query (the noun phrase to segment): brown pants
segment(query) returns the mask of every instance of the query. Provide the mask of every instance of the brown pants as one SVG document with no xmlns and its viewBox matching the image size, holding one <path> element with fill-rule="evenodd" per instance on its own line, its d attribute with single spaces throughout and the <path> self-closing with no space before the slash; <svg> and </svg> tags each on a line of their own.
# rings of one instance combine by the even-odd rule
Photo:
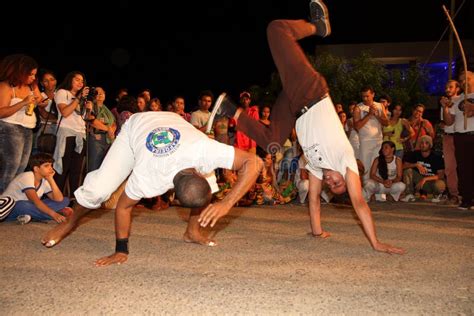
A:
<svg viewBox="0 0 474 316">
<path fill-rule="evenodd" d="M 454 135 L 443 135 L 443 152 L 445 167 L 445 173 L 447 180 L 447 185 L 450 196 L 459 196 L 458 185 L 457 167 L 455 154 Z"/>
<path fill-rule="evenodd" d="M 313 105 L 325 96 L 329 92 L 325 78 L 314 69 L 307 59 L 297 41 L 314 34 L 314 29 L 310 23 L 303 20 L 275 20 L 268 25 L 267 36 L 270 49 L 281 79 L 283 89 L 272 108 L 270 126 L 266 126 L 242 113 L 238 120 L 237 129 L 243 132 L 256 141 L 259 146 L 268 151 L 270 147 L 276 143 L 280 145 L 290 136 L 291 131 L 295 124 L 297 115 L 303 107 Z"/>
</svg>

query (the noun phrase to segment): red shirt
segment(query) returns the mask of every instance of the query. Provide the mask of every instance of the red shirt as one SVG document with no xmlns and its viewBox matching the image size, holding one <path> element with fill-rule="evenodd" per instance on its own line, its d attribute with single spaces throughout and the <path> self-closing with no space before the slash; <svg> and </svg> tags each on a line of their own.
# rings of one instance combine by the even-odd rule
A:
<svg viewBox="0 0 474 316">
<path fill-rule="evenodd" d="M 256 142 L 250 138 L 244 133 L 240 131 L 237 131 L 235 136 L 235 140 L 234 147 L 246 151 L 248 151 L 253 148 L 256 148 Z M 258 107 L 256 106 L 250 106 L 246 111 L 246 112 L 249 117 L 259 121 L 259 114 Z"/>
</svg>

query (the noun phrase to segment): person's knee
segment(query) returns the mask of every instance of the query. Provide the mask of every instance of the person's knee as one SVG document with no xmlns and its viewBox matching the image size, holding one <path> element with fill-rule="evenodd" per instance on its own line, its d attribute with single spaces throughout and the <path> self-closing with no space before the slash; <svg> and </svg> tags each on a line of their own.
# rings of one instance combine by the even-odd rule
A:
<svg viewBox="0 0 474 316">
<path fill-rule="evenodd" d="M 436 180 L 434 184 L 434 193 L 436 194 L 440 194 L 444 192 L 446 188 L 446 183 L 442 180 Z"/>
<path fill-rule="evenodd" d="M 372 179 L 368 179 L 366 182 L 366 185 L 365 183 L 364 188 L 367 192 L 374 193 L 376 192 L 378 187 L 378 183 Z"/>
<path fill-rule="evenodd" d="M 284 23 L 284 21 L 282 20 L 274 20 L 270 22 L 267 27 L 267 34 L 270 35 L 274 33 L 279 29 L 281 29 Z"/>
<path fill-rule="evenodd" d="M 405 183 L 401 182 L 397 182 L 392 185 L 393 191 L 395 193 L 399 193 L 405 191 L 406 187 Z"/>
</svg>

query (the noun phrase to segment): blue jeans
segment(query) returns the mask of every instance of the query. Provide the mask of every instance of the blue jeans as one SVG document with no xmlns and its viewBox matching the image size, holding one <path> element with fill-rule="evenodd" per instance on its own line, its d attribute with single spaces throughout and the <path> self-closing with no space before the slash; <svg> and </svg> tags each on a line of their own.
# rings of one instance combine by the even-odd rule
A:
<svg viewBox="0 0 474 316">
<path fill-rule="evenodd" d="M 98 134 L 91 133 L 87 136 L 89 137 L 87 142 L 88 144 L 88 154 L 87 152 L 88 160 L 88 172 L 96 170 L 99 168 L 106 155 L 109 148 L 110 148 L 111 144 L 107 144 L 106 137 L 106 133 Z"/>
<path fill-rule="evenodd" d="M 34 203 L 28 200 L 23 200 L 21 201 L 16 201 L 15 206 L 12 211 L 7 217 L 4 221 L 15 221 L 19 215 L 30 215 L 33 220 L 39 221 L 52 220 L 52 217 L 44 213 L 37 208 Z M 61 201 L 57 202 L 49 199 L 49 197 L 41 201 L 56 212 L 58 212 L 69 205 L 70 200 L 66 197 Z"/>
<path fill-rule="evenodd" d="M 27 166 L 32 148 L 32 130 L 24 127 L 20 125 L 8 123 L 0 120 L 0 194 L 5 191 L 9 183 L 13 180 L 15 176 L 23 172 Z"/>
</svg>

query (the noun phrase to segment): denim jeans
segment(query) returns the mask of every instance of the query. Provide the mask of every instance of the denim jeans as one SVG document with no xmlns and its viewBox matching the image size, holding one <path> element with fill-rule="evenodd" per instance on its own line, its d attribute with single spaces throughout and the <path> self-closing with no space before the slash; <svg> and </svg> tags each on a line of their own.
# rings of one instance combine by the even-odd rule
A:
<svg viewBox="0 0 474 316">
<path fill-rule="evenodd" d="M 99 134 L 89 133 L 87 143 L 88 149 L 87 155 L 88 163 L 88 172 L 98 169 L 104 159 L 107 152 L 110 147 L 110 144 L 107 144 L 106 135 L 108 134 L 103 133 Z"/>
<path fill-rule="evenodd" d="M 20 201 L 16 201 L 15 207 L 5 220 L 6 221 L 15 221 L 19 215 L 30 215 L 33 220 L 39 221 L 52 220 L 52 217 L 44 213 L 37 208 L 34 203 L 28 200 L 24 200 Z M 45 204 L 56 212 L 57 212 L 68 206 L 70 200 L 66 197 L 61 201 L 57 202 L 49 199 L 49 197 L 41 201 Z"/>
<path fill-rule="evenodd" d="M 27 166 L 32 148 L 32 130 L 24 127 L 20 125 L 8 123 L 0 120 L 0 194 L 5 191 L 9 183 L 13 180 L 15 176 L 23 172 Z"/>
</svg>

